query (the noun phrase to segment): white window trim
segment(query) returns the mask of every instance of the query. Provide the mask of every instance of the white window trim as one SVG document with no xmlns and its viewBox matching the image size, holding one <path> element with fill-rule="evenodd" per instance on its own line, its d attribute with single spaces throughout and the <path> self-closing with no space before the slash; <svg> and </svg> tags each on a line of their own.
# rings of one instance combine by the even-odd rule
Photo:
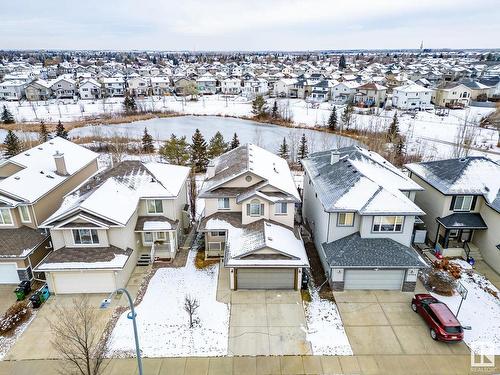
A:
<svg viewBox="0 0 500 375">
<path fill-rule="evenodd" d="M 288 215 L 288 204 L 285 202 L 279 202 L 275 204 L 275 215 Z M 284 213 L 282 209 L 284 207 L 285 209 Z"/>
<path fill-rule="evenodd" d="M 457 196 L 456 195 L 454 204 L 453 209 L 454 212 L 468 212 L 470 211 L 472 207 L 472 203 L 474 199 L 474 197 L 469 195 L 464 195 L 466 196 Z M 457 201 L 460 198 L 462 198 L 462 206 L 458 208 L 456 207 Z M 464 203 L 466 202 L 466 198 L 470 198 L 468 207 L 466 208 L 464 208 Z"/>
<path fill-rule="evenodd" d="M 353 227 L 354 225 L 355 217 L 354 212 L 339 212 L 337 215 L 337 226 L 340 227 Z M 346 215 L 351 215 L 352 219 L 352 220 L 349 224 L 343 223 L 340 222 L 340 219 L 341 215 L 344 215 L 344 219 L 345 218 L 349 217 Z"/>
<path fill-rule="evenodd" d="M 404 229 L 404 224 L 405 220 L 404 216 L 398 215 L 379 216 L 381 215 L 377 216 L 373 217 L 372 227 L 371 229 L 372 233 L 402 233 Z M 378 218 L 382 218 L 384 217 L 394 217 L 396 218 L 393 225 L 393 230 L 388 230 L 382 231 L 381 229 L 382 225 L 382 221 L 378 222 L 379 227 L 378 231 L 374 229 L 377 219 Z M 400 230 L 396 230 L 396 226 L 398 225 L 397 219 L 398 217 L 402 218 L 401 223 L 401 228 Z"/>
<path fill-rule="evenodd" d="M 154 242 L 154 236 L 153 232 L 143 232 L 142 235 L 142 239 L 143 245 L 152 245 Z M 147 233 L 151 233 L 151 242 L 147 241 L 145 235 Z"/>
<path fill-rule="evenodd" d="M 95 245 L 99 245 L 101 243 L 98 230 L 94 228 L 90 229 L 84 228 L 79 228 L 75 229 L 72 229 L 71 232 L 72 237 L 74 246 L 79 247 L 87 247 L 85 246 L 91 247 Z M 90 243 L 77 243 L 75 238 L 74 231 L 80 231 L 82 230 L 86 230 L 90 231 L 90 235 L 92 242 Z M 91 233 L 92 229 L 96 231 L 97 238 L 97 242 L 93 242 L 93 238 Z M 81 239 L 81 234 L 80 237 Z"/>
<path fill-rule="evenodd" d="M 249 204 L 249 216 L 252 217 L 258 217 L 263 216 L 263 212 L 261 212 L 261 204 L 259 200 L 258 203 L 252 203 L 252 200 Z M 257 213 L 252 213 L 252 206 L 257 206 L 258 208 Z"/>
<path fill-rule="evenodd" d="M 148 215 L 150 215 L 163 214 L 164 212 L 163 201 L 160 199 L 147 199 L 146 202 L 146 211 Z M 160 211 L 156 211 L 156 201 L 160 201 L 161 202 L 162 210 Z M 149 204 L 150 202 L 154 202 L 153 207 L 154 205 L 154 212 L 150 212 L 149 207 L 150 209 Z"/>
<path fill-rule="evenodd" d="M 229 198 L 225 197 L 221 198 L 218 198 L 217 204 L 218 210 L 229 210 L 230 208 L 230 202 Z M 227 200 L 227 207 L 225 207 L 225 203 Z M 222 206 L 221 204 L 222 201 Z"/>
<path fill-rule="evenodd" d="M 10 223 L 5 223 L 3 219 L 3 215 L 1 213 L 0 216 L 0 226 L 14 226 L 14 223 L 12 215 L 11 210 L 10 208 L 1 208 L 0 211 L 4 211 L 4 210 L 8 212 L 10 219 Z"/>
<path fill-rule="evenodd" d="M 21 222 L 24 223 L 31 223 L 31 215 L 29 211 L 29 206 L 19 206 L 18 209 L 20 216 Z M 28 214 L 28 219 L 26 220 L 24 220 L 23 215 L 22 208 L 25 208 L 26 210 L 27 216 Z"/>
</svg>

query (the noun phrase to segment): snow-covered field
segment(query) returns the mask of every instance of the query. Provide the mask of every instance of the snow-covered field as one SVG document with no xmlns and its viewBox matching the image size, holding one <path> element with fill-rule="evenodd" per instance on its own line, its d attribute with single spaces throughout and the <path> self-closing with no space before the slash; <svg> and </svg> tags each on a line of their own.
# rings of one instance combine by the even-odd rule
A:
<svg viewBox="0 0 500 375">
<path fill-rule="evenodd" d="M 465 343 L 471 348 L 482 343 L 493 344 L 495 349 L 495 355 L 500 355 L 500 299 L 485 290 L 487 288 L 500 294 L 497 288 L 481 275 L 470 269 L 471 267 L 465 261 L 453 260 L 465 270 L 471 270 L 462 272 L 460 280 L 462 284 L 468 291 L 467 297 L 463 302 L 457 319 L 465 326 L 471 326 L 472 330 L 465 330 L 464 339 Z M 448 297 L 443 296 L 431 293 L 438 299 L 448 305 L 452 312 L 456 313 L 460 304 L 461 298 L 458 294 Z"/>
<path fill-rule="evenodd" d="M 304 302 L 305 314 L 308 328 L 307 335 L 307 340 L 311 342 L 312 350 L 314 355 L 352 355 L 353 353 L 343 326 L 339 311 L 335 303 L 331 301 L 319 298 L 318 291 L 313 288 L 311 291 L 312 302 Z"/>
<path fill-rule="evenodd" d="M 140 343 L 143 355 L 147 357 L 213 356 L 220 356 L 227 355 L 229 322 L 229 305 L 216 301 L 216 294 L 219 265 L 214 265 L 202 270 L 196 269 L 194 265 L 195 251 L 191 251 L 188 257 L 186 266 L 182 268 L 159 268 L 151 279 L 143 299 L 136 309 Z M 109 345 L 109 355 L 122 356 L 134 355 L 134 342 L 132 324 L 124 312 L 119 319 L 112 333 Z M 184 302 L 187 295 L 198 300 L 199 306 L 196 315 L 200 322 L 193 328 L 189 329 L 189 317 L 184 308 Z"/>
<path fill-rule="evenodd" d="M 407 136 L 407 151 L 423 153 L 425 158 L 436 157 L 452 157 L 453 144 L 456 140 L 461 126 L 466 120 L 474 134 L 472 146 L 487 151 L 499 152 L 497 131 L 478 127 L 480 120 L 494 110 L 490 108 L 471 107 L 463 110 L 450 110 L 449 116 L 440 117 L 431 112 L 420 112 L 414 117 L 399 112 L 400 131 Z M 120 112 L 123 108 L 122 104 L 123 98 L 113 98 L 104 100 L 83 100 L 79 101 L 67 100 L 31 103 L 27 102 L 0 102 L 0 105 L 6 105 L 14 115 L 18 122 L 46 120 L 51 122 L 80 120 L 85 117 L 89 117 Z M 159 111 L 173 111 L 184 114 L 230 116 L 251 116 L 251 102 L 243 97 L 228 98 L 218 95 L 204 97 L 197 101 L 188 101 L 173 97 L 150 97 L 137 100 L 139 109 Z M 311 104 L 301 99 L 277 99 L 280 107 L 290 113 L 294 123 L 303 126 L 326 126 L 332 107 L 331 103 L 322 103 L 316 108 L 312 108 Z M 368 128 L 381 131 L 385 130 L 391 122 L 394 111 L 381 111 L 376 115 L 355 114 L 351 128 L 364 129 Z M 486 154 L 480 151 L 472 151 L 473 154 Z M 270 105 L 275 99 L 269 99 Z"/>
</svg>

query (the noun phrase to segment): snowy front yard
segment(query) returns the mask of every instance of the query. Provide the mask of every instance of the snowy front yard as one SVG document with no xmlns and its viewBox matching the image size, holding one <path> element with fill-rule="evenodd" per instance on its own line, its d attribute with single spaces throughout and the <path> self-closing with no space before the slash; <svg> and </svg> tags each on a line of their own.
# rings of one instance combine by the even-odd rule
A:
<svg viewBox="0 0 500 375">
<path fill-rule="evenodd" d="M 213 356 L 227 355 L 229 320 L 229 305 L 216 301 L 217 282 L 219 271 L 219 265 L 214 265 L 201 270 L 195 268 L 194 263 L 196 252 L 192 250 L 188 257 L 186 266 L 182 268 L 159 268 L 151 279 L 143 299 L 136 309 L 140 343 L 142 352 L 145 357 Z M 112 333 L 109 345 L 109 355 L 120 356 L 134 355 L 134 343 L 132 323 L 123 313 L 120 317 Z M 193 328 L 189 329 L 189 317 L 184 309 L 185 295 L 198 299 L 199 307 L 196 313 L 199 323 Z"/>
<path fill-rule="evenodd" d="M 353 353 L 343 326 L 339 311 L 335 303 L 329 300 L 321 299 L 316 289 L 311 288 L 311 302 L 304 302 L 304 308 L 308 328 L 307 335 L 307 340 L 311 343 L 312 349 L 314 355 L 352 355 Z"/>
<path fill-rule="evenodd" d="M 481 275 L 470 269 L 467 262 L 454 260 L 454 262 L 460 265 L 463 270 L 470 270 L 462 272 L 460 281 L 464 287 L 468 290 L 467 298 L 463 302 L 457 319 L 465 326 L 471 326 L 472 330 L 465 330 L 464 341 L 471 348 L 481 343 L 487 343 L 495 345 L 495 355 L 500 355 L 500 294 L 497 288 Z M 460 304 L 461 298 L 457 293 L 453 296 L 447 297 L 432 293 L 438 299 L 448 305 L 452 312 L 456 313 Z M 494 296 L 491 292 L 496 292 L 498 296 Z"/>
</svg>

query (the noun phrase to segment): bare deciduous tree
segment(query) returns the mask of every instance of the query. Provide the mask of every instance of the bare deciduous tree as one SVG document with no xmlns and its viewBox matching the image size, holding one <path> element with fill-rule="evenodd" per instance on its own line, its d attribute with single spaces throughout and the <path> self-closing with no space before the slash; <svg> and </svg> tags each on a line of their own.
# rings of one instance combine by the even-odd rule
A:
<svg viewBox="0 0 500 375">
<path fill-rule="evenodd" d="M 196 202 L 198 194 L 198 188 L 196 182 L 196 175 L 195 168 L 193 167 L 190 172 L 189 179 L 189 201 L 191 213 L 192 220 L 196 220 Z"/>
<path fill-rule="evenodd" d="M 53 312 L 57 319 L 48 322 L 54 336 L 51 342 L 53 346 L 64 360 L 63 368 L 59 371 L 62 374 L 97 375 L 102 374 L 106 366 L 105 360 L 106 344 L 103 338 L 104 330 L 104 324 L 100 324 L 97 307 L 92 306 L 87 297 L 74 299 L 72 305 L 66 306 L 59 305 L 55 307 Z"/>
<path fill-rule="evenodd" d="M 195 323 L 199 322 L 197 318 L 195 318 L 196 311 L 199 307 L 199 303 L 197 299 L 192 297 L 188 295 L 185 296 L 184 310 L 188 313 L 189 317 L 189 328 L 193 328 Z"/>
</svg>

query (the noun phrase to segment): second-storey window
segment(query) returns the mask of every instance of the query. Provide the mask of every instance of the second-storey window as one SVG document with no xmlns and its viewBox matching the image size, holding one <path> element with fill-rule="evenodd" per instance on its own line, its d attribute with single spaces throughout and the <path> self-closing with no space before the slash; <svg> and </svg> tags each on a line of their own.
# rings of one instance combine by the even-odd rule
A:
<svg viewBox="0 0 500 375">
<path fill-rule="evenodd" d="M 74 229 L 73 231 L 73 235 L 75 244 L 98 244 L 99 240 L 97 230 L 93 229 Z"/>
<path fill-rule="evenodd" d="M 255 199 L 250 202 L 250 204 L 247 204 L 247 215 L 250 216 L 260 216 L 264 215 L 264 204 L 261 204 L 260 201 Z"/>
<path fill-rule="evenodd" d="M 470 211 L 472 206 L 473 196 L 456 196 L 455 199 L 453 206 L 453 211 Z"/>
<path fill-rule="evenodd" d="M 375 216 L 373 222 L 373 232 L 401 232 L 403 227 L 404 216 Z"/>
<path fill-rule="evenodd" d="M 353 226 L 354 222 L 354 213 L 350 212 L 352 213 L 339 213 L 337 219 L 337 226 L 346 226 L 348 227 Z"/>
<path fill-rule="evenodd" d="M 230 208 L 229 202 L 229 198 L 218 198 L 218 209 L 222 210 L 226 210 Z"/>
<path fill-rule="evenodd" d="M 223 237 L 225 236 L 225 232 L 223 231 L 211 231 L 210 234 L 212 237 Z"/>
<path fill-rule="evenodd" d="M 12 225 L 13 223 L 12 217 L 11 214 L 10 209 L 6 208 L 0 208 L 0 225 Z"/>
<path fill-rule="evenodd" d="M 161 200 L 147 200 L 147 211 L 149 214 L 162 213 L 163 213 L 163 205 Z"/>
<path fill-rule="evenodd" d="M 287 213 L 287 203 L 285 202 L 280 202 L 275 204 L 275 214 L 280 215 L 286 215 Z"/>
<path fill-rule="evenodd" d="M 29 210 L 27 206 L 20 206 L 18 207 L 21 219 L 21 222 L 26 223 L 32 222 L 31 221 Z"/>
</svg>

